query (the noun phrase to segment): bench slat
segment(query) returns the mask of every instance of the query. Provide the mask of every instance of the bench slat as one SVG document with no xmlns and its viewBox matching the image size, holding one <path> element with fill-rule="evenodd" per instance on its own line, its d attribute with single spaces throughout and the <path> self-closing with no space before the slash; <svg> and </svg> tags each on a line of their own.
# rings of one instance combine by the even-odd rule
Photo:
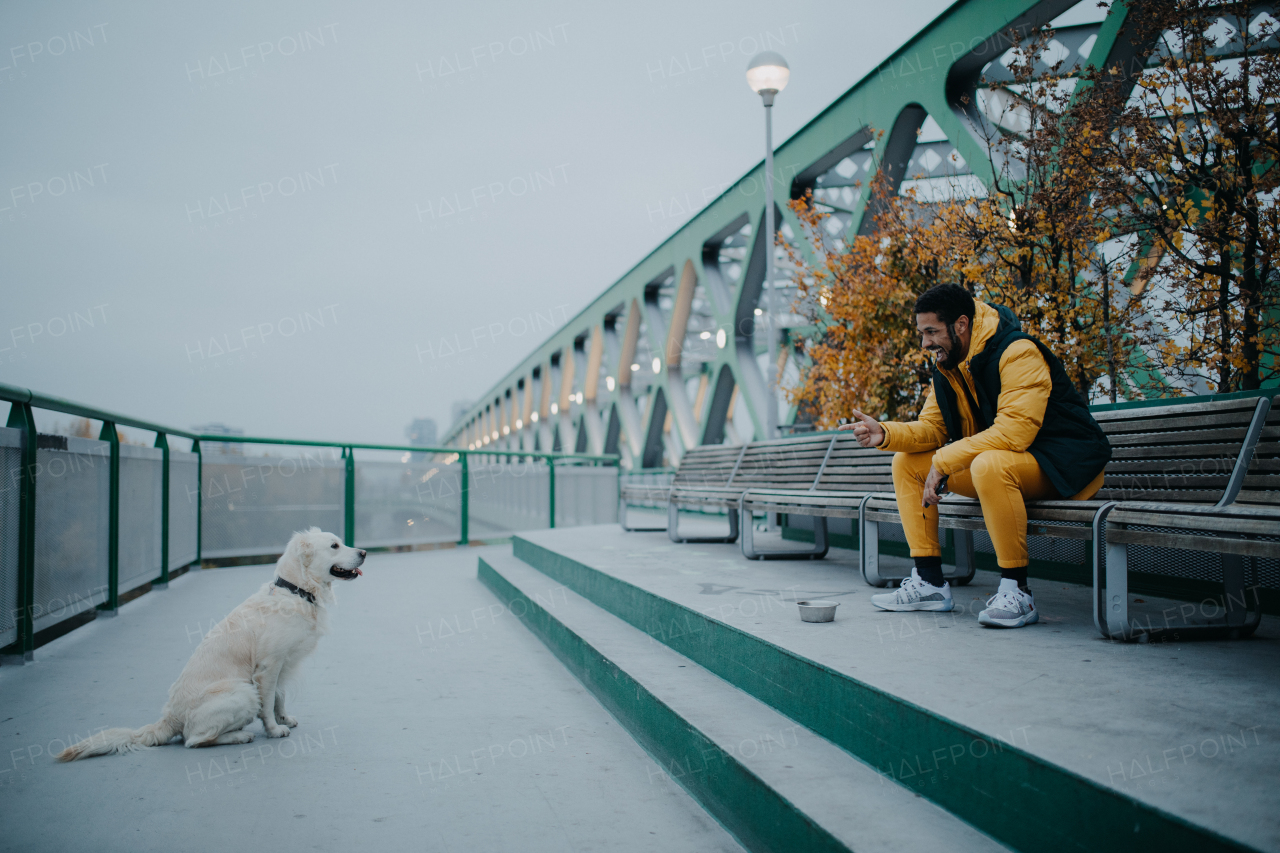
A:
<svg viewBox="0 0 1280 853">
<path fill-rule="evenodd" d="M 753 506 L 766 503 L 784 507 L 789 506 L 795 508 L 798 514 L 804 514 L 799 512 L 799 508 L 807 508 L 817 506 L 856 506 L 867 492 L 851 492 L 838 495 L 816 496 L 812 493 L 787 495 L 777 495 L 749 493 L 743 498 L 748 504 Z"/>
<path fill-rule="evenodd" d="M 1103 409 L 1093 412 L 1094 419 L 1100 422 L 1131 419 L 1159 418 L 1169 415 L 1208 413 L 1238 410 L 1253 411 L 1256 404 L 1256 398 L 1246 398 L 1234 400 L 1201 402 L 1197 403 L 1172 403 L 1162 406 L 1109 410 Z"/>
<path fill-rule="evenodd" d="M 1230 442 L 1175 445 L 1148 445 L 1134 446 L 1124 445 L 1113 447 L 1112 462 L 1145 459 L 1180 459 L 1190 457 L 1219 458 L 1230 459 L 1233 464 L 1240 448 L 1241 442 Z"/>
<path fill-rule="evenodd" d="M 1108 531 L 1107 538 L 1108 543 L 1139 545 L 1220 553 L 1266 558 L 1280 558 L 1280 542 L 1223 538 L 1159 532 L 1120 529 Z"/>
<path fill-rule="evenodd" d="M 1122 505 L 1112 512 L 1108 519 L 1110 523 L 1176 528 L 1192 530 L 1204 530 L 1245 534 L 1270 535 L 1280 535 L 1280 519 L 1247 519 L 1239 517 L 1186 514 L 1129 510 Z"/>
<path fill-rule="evenodd" d="M 1151 488 L 1180 489 L 1219 490 L 1225 489 L 1229 479 L 1228 475 L 1185 476 L 1178 474 L 1166 474 L 1162 472 L 1138 473 L 1118 472 L 1114 474 L 1108 469 L 1103 485 L 1104 489 L 1120 489 L 1143 490 Z"/>
<path fill-rule="evenodd" d="M 1146 430 L 1159 431 L 1242 424 L 1247 426 L 1252 420 L 1256 403 L 1251 401 L 1247 407 L 1231 411 L 1171 414 L 1130 420 L 1109 419 L 1098 422 L 1105 430 L 1129 432 Z"/>
<path fill-rule="evenodd" d="M 1124 475 L 1162 476 L 1166 473 L 1173 475 L 1194 476 L 1202 474 L 1206 476 L 1217 475 L 1228 476 L 1235 466 L 1236 460 L 1235 455 L 1231 457 L 1216 456 L 1190 460 L 1185 459 L 1177 460 L 1165 459 L 1143 460 L 1112 460 L 1105 469 L 1108 477 Z"/>
<path fill-rule="evenodd" d="M 1238 446 L 1243 440 L 1247 432 L 1247 427 L 1242 426 L 1222 429 L 1213 429 L 1191 430 L 1183 432 L 1109 434 L 1108 439 L 1113 446 L 1153 446 L 1177 444 L 1218 442 L 1227 443 L 1233 442 Z"/>
<path fill-rule="evenodd" d="M 1215 504 L 1221 495 L 1221 490 L 1197 492 L 1188 490 L 1137 489 L 1127 490 L 1103 488 L 1094 496 L 1098 499 L 1125 502 L 1137 501 L 1146 502 L 1180 502 L 1211 505 Z"/>
<path fill-rule="evenodd" d="M 1251 504 L 1274 505 L 1280 506 L 1280 491 L 1242 490 L 1241 494 L 1237 498 L 1237 503 Z"/>
<path fill-rule="evenodd" d="M 813 503 L 813 505 L 800 505 L 790 501 L 746 500 L 746 506 L 752 510 L 767 510 L 773 512 L 785 512 L 789 515 L 827 515 L 839 510 L 842 514 L 852 514 L 848 517 L 858 515 L 858 501 L 850 501 L 846 503 Z"/>
</svg>

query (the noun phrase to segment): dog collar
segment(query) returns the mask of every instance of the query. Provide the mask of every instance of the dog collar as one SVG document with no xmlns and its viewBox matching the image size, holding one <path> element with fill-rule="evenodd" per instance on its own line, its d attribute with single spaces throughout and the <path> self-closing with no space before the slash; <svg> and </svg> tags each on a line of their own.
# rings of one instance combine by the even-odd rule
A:
<svg viewBox="0 0 1280 853">
<path fill-rule="evenodd" d="M 309 601 L 310 603 L 315 604 L 316 600 L 314 594 L 301 588 L 282 577 L 276 577 L 275 582 L 275 586 L 284 588 Z"/>
</svg>

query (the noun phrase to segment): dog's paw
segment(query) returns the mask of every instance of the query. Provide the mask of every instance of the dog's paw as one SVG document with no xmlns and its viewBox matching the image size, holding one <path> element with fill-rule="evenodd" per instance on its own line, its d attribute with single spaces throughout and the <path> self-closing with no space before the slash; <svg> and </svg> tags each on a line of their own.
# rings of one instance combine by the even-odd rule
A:
<svg viewBox="0 0 1280 853">
<path fill-rule="evenodd" d="M 268 729 L 266 733 L 268 737 L 277 738 L 288 737 L 290 734 L 289 728 L 278 725 L 271 729 Z"/>
<path fill-rule="evenodd" d="M 298 727 L 298 720 L 294 717 L 287 715 L 277 715 L 277 722 L 290 728 Z"/>
</svg>

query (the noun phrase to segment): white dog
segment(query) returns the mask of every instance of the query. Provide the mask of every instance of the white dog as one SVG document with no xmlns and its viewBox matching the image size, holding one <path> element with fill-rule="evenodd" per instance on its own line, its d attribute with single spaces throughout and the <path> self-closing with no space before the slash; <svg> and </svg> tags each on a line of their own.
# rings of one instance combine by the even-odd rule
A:
<svg viewBox="0 0 1280 853">
<path fill-rule="evenodd" d="M 136 730 L 124 728 L 107 729 L 60 752 L 56 760 L 65 762 L 102 754 L 117 753 L 164 744 L 180 734 L 186 747 L 249 743 L 255 735 L 242 730 L 258 716 L 269 737 L 287 737 L 298 722 L 286 713 L 283 688 L 302 660 L 312 652 L 327 629 L 327 607 L 336 601 L 331 585 L 334 579 L 351 580 L 360 575 L 366 552 L 344 546 L 337 536 L 314 528 L 294 534 L 277 564 L 276 577 L 240 605 L 204 637 L 170 691 L 160 721 Z"/>
</svg>

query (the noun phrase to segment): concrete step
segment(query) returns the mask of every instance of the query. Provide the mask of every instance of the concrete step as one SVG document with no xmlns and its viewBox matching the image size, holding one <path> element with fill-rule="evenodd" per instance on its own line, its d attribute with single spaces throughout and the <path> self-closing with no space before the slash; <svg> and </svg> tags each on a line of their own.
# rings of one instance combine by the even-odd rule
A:
<svg viewBox="0 0 1280 853">
<path fill-rule="evenodd" d="M 1086 679 L 1065 694 L 1053 680 L 1075 685 L 1080 664 L 1053 658 L 1064 650 L 1050 638 L 1063 623 L 1039 635 L 1016 632 L 976 635 L 976 620 L 920 619 L 939 614 L 887 614 L 914 618 L 902 629 L 926 632 L 933 645 L 914 647 L 906 640 L 875 644 L 870 607 L 852 608 L 867 587 L 831 564 L 747 563 L 733 546 L 673 546 L 656 534 L 620 534 L 602 527 L 523 534 L 513 537 L 513 555 L 583 597 L 1012 848 L 1029 851 L 1129 851 L 1138 848 L 1194 852 L 1277 848 L 1264 841 L 1256 847 L 1238 841 L 1239 836 L 1267 839 L 1273 822 L 1262 813 L 1223 832 L 1221 814 L 1238 800 L 1270 799 L 1251 765 L 1269 753 L 1250 739 L 1250 751 L 1231 756 L 1251 763 L 1244 777 L 1226 779 L 1208 774 L 1210 761 L 1158 779 L 1167 790 L 1124 790 L 1077 769 L 1116 760 L 1129 776 L 1154 772 L 1145 755 L 1201 739 L 1202 719 L 1168 729 L 1157 741 L 1145 736 L 1152 713 L 1166 721 L 1174 710 L 1155 673 L 1133 670 L 1151 701 L 1137 708 L 1115 684 Z M 792 605 L 768 590 L 798 583 L 846 597 L 849 612 L 830 626 L 800 626 Z M 1141 746 L 1144 770 L 1130 771 L 1130 757 L 1110 744 Z M 715 595 L 726 584 L 744 585 L 736 607 Z M 1180 703 L 1198 703 L 1205 687 L 1190 679 Z M 991 693 L 1038 678 L 1049 679 L 1029 692 Z M 1188 801 L 1197 788 L 1192 773 L 1200 774 L 1199 803 Z M 1150 801 L 1159 798 L 1176 806 L 1175 812 Z M 1116 738 L 1118 726 L 1136 734 Z M 1068 696 L 1072 692 L 1089 698 L 1083 703 Z"/>
<path fill-rule="evenodd" d="M 996 851 L 1009 849 L 910 789 L 891 780 L 843 750 L 566 587 L 548 591 L 547 576 L 514 556 L 488 555 L 479 559 L 479 577 L 582 681 L 649 751 L 657 763 L 650 772 L 654 784 L 678 783 L 688 790 L 749 849 L 777 851 Z"/>
</svg>

